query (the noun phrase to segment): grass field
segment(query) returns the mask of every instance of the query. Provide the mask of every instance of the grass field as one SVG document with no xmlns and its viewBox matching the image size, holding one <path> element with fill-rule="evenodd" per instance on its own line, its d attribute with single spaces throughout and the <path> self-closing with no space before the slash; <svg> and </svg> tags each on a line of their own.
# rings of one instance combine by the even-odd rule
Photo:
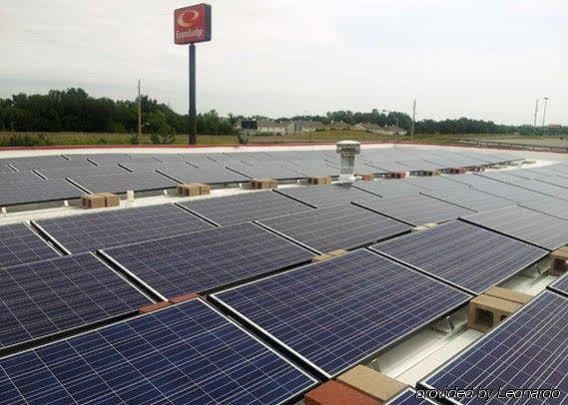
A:
<svg viewBox="0 0 568 405">
<path fill-rule="evenodd" d="M 297 135 L 275 136 L 259 136 L 249 137 L 249 143 L 260 144 L 313 143 L 332 143 L 347 139 L 365 142 L 397 142 L 404 143 L 408 142 L 438 144 L 455 144 L 462 140 L 484 140 L 497 139 L 505 141 L 519 137 L 503 135 L 422 135 L 418 134 L 412 140 L 407 136 L 388 136 L 359 131 L 319 131 L 311 133 L 302 133 Z M 0 132 L 0 147 L 21 146 L 49 146 L 58 145 L 69 146 L 92 145 L 126 145 L 131 144 L 131 135 L 115 133 L 22 133 Z M 237 137 L 228 135 L 198 135 L 198 144 L 205 145 L 233 145 L 238 143 Z M 187 144 L 187 135 L 175 135 L 173 144 Z M 150 135 L 141 135 L 140 144 L 152 144 Z M 534 137 L 525 137 L 523 141 L 529 141 Z"/>
</svg>

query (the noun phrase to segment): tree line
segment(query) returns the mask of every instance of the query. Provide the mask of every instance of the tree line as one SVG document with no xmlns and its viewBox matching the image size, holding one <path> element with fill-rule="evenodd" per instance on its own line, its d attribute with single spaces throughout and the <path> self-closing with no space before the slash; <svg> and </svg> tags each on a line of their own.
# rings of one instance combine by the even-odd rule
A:
<svg viewBox="0 0 568 405">
<path fill-rule="evenodd" d="M 21 93 L 6 99 L 0 98 L 0 131 L 37 132 L 89 132 L 126 133 L 135 134 L 137 130 L 137 100 L 113 100 L 105 97 L 99 98 L 91 97 L 82 88 L 72 88 L 65 90 L 52 90 L 45 94 L 37 94 L 29 95 Z M 460 118 L 437 121 L 429 119 L 417 121 L 415 125 L 415 133 L 420 134 L 505 134 L 512 133 L 527 134 L 540 133 L 540 130 L 528 125 L 521 126 L 501 125 L 488 121 Z M 187 114 L 178 114 L 167 105 L 144 94 L 141 98 L 142 124 L 142 133 L 161 137 L 161 142 L 167 142 L 175 134 L 183 134 L 189 131 Z M 382 112 L 374 108 L 371 112 L 354 112 L 347 110 L 329 112 L 325 115 L 305 115 L 276 119 L 280 121 L 301 120 L 314 120 L 328 125 L 334 122 L 342 122 L 352 125 L 362 122 L 376 124 L 381 126 L 396 125 L 406 130 L 410 130 L 412 120 L 409 115 L 401 112 Z M 197 115 L 197 133 L 215 135 L 235 134 L 234 124 L 238 119 L 251 118 L 268 118 L 259 116 L 249 117 L 235 116 L 222 117 L 214 110 Z M 563 127 L 554 131 L 560 134 L 568 134 L 568 127 Z"/>
</svg>

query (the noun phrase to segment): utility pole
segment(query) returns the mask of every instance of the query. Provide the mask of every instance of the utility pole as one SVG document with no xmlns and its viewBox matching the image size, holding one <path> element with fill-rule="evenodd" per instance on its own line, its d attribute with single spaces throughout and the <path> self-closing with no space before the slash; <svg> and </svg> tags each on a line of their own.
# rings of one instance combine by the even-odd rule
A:
<svg viewBox="0 0 568 405">
<path fill-rule="evenodd" d="M 537 124 L 537 120 L 539 105 L 539 100 L 537 97 L 536 102 L 534 114 L 534 125 L 533 125 L 536 129 Z"/>
<path fill-rule="evenodd" d="M 139 78 L 138 83 L 138 134 L 139 140 L 140 142 L 142 126 L 141 123 L 141 82 Z"/>
<path fill-rule="evenodd" d="M 547 104 L 549 99 L 548 97 L 544 97 L 544 107 L 543 111 L 542 126 L 542 134 L 544 134 L 545 120 L 546 116 Z"/>
<path fill-rule="evenodd" d="M 412 117 L 412 121 L 410 134 L 411 138 L 411 140 L 413 140 L 415 131 L 415 123 L 416 105 L 416 99 L 413 100 Z"/>
</svg>

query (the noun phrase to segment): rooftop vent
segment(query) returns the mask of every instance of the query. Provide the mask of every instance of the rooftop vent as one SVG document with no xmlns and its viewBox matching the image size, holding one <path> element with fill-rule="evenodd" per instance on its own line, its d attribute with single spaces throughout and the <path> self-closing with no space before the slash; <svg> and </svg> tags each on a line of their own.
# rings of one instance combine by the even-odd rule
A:
<svg viewBox="0 0 568 405">
<path fill-rule="evenodd" d="M 337 142 L 336 147 L 337 145 L 336 151 L 340 156 L 340 172 L 339 181 L 345 183 L 350 183 L 354 182 L 355 178 L 354 172 L 355 166 L 355 156 L 360 153 L 361 148 L 359 142 L 355 141 L 346 140 L 346 141 Z"/>
</svg>

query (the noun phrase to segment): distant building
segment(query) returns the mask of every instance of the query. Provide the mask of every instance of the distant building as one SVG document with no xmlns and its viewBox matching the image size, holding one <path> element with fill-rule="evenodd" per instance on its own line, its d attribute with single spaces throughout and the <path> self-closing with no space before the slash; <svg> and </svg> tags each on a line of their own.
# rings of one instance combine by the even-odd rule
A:
<svg viewBox="0 0 568 405">
<path fill-rule="evenodd" d="M 352 127 L 353 130 L 364 131 L 370 132 L 383 135 L 406 135 L 407 131 L 399 127 L 395 126 L 386 126 L 382 127 L 376 124 L 372 123 L 358 123 Z"/>
<path fill-rule="evenodd" d="M 318 130 L 325 130 L 326 126 L 320 122 L 316 121 L 306 121 L 300 120 L 295 122 L 294 128 L 294 132 L 298 133 L 307 132 L 314 132 Z"/>
<path fill-rule="evenodd" d="M 288 123 L 286 122 L 279 122 L 271 120 L 260 120 L 258 124 L 258 132 L 260 133 L 276 135 L 283 135 L 287 133 Z"/>
<path fill-rule="evenodd" d="M 335 130 L 347 130 L 352 129 L 352 126 L 349 124 L 343 122 L 343 121 L 340 121 L 336 122 L 332 122 L 328 125 L 327 126 L 328 129 Z"/>
</svg>

